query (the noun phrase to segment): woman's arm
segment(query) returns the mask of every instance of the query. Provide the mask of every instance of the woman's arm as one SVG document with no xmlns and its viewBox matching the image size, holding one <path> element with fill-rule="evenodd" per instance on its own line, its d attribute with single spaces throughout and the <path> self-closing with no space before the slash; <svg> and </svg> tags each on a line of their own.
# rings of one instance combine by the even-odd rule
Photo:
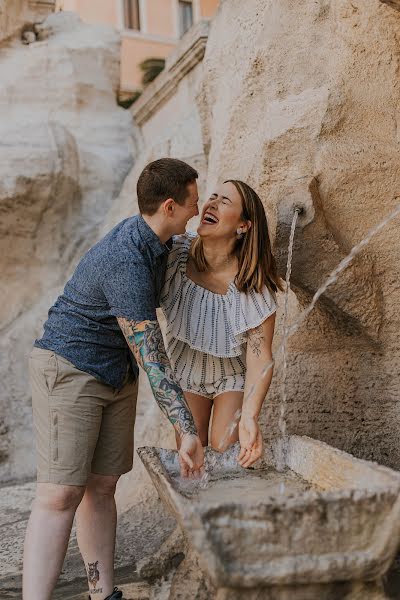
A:
<svg viewBox="0 0 400 600">
<path fill-rule="evenodd" d="M 241 418 L 239 424 L 239 437 L 241 445 L 241 451 L 239 457 L 239 462 L 243 467 L 247 467 L 254 463 L 262 454 L 262 438 L 258 423 L 258 418 L 273 376 L 273 366 L 268 370 L 267 374 L 261 376 L 262 371 L 272 360 L 272 343 L 274 332 L 275 312 L 259 326 L 248 332 L 246 359 L 246 378 Z"/>
</svg>

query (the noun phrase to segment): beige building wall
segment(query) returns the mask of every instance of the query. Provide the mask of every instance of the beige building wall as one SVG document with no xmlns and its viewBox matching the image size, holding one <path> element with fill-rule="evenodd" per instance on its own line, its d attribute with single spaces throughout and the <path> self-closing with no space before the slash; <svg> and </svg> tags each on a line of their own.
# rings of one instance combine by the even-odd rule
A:
<svg viewBox="0 0 400 600">
<path fill-rule="evenodd" d="M 218 7 L 219 1 L 211 0 L 200 0 L 200 14 L 201 18 L 212 18 L 214 15 Z"/>
<path fill-rule="evenodd" d="M 58 5 L 61 8 L 66 11 L 73 11 L 78 12 L 82 20 L 89 23 L 94 22 L 108 24 L 118 27 L 118 22 L 117 3 L 113 0 L 59 0 Z"/>
<path fill-rule="evenodd" d="M 175 23 L 175 0 L 165 0 L 161 2 L 158 0 L 146 0 L 146 2 L 141 4 L 145 5 L 146 16 L 146 31 L 154 35 L 166 36 L 172 38 L 176 38 L 177 30 Z"/>
<path fill-rule="evenodd" d="M 166 58 L 180 40 L 179 16 L 179 0 L 139 0 L 140 20 L 140 31 L 125 28 L 124 17 L 123 0 L 57 0 L 57 10 L 77 11 L 82 20 L 89 23 L 103 23 L 112 25 L 121 31 L 122 40 L 121 49 L 121 91 L 125 95 L 142 88 L 142 73 L 139 67 L 140 63 L 147 58 Z M 203 18 L 212 18 L 219 4 L 219 0 L 192 0 L 193 24 Z"/>
</svg>

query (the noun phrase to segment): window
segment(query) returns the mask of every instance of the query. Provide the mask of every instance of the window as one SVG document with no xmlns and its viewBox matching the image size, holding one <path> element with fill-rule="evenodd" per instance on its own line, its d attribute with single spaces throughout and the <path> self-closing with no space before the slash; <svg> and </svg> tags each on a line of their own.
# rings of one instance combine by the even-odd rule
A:
<svg viewBox="0 0 400 600">
<path fill-rule="evenodd" d="M 193 6 L 191 1 L 185 0 L 179 0 L 179 29 L 180 37 L 182 37 L 187 30 L 193 25 Z"/>
<path fill-rule="evenodd" d="M 139 4 L 139 0 L 123 0 L 124 20 L 124 28 L 134 30 L 140 31 L 140 19 Z"/>
</svg>

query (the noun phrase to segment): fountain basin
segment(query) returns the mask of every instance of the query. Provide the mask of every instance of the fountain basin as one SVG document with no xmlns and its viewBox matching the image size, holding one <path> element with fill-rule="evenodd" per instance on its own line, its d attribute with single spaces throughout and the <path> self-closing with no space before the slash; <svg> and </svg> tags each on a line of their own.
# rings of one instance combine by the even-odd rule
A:
<svg viewBox="0 0 400 600">
<path fill-rule="evenodd" d="M 246 588 L 346 581 L 376 580 L 388 570 L 400 544 L 400 473 L 368 461 L 361 460 L 317 440 L 293 435 L 287 438 L 285 472 L 277 472 L 274 456 L 278 454 L 277 446 L 272 449 L 269 465 L 263 469 L 245 470 L 235 462 L 236 447 L 221 455 L 207 448 L 206 459 L 215 463 L 206 486 L 200 481 L 182 480 L 179 475 L 177 451 L 146 447 L 137 450 L 161 498 L 181 525 L 190 543 L 198 554 L 201 565 L 218 588 Z"/>
</svg>

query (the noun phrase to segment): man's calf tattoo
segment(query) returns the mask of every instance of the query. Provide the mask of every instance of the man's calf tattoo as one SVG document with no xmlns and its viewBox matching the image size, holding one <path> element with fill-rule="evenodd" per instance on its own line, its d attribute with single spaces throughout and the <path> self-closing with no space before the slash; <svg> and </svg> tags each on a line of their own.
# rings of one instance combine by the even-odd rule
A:
<svg viewBox="0 0 400 600">
<path fill-rule="evenodd" d="M 99 589 L 96 590 L 96 586 L 100 578 L 100 574 L 98 568 L 98 561 L 92 563 L 88 563 L 87 571 L 88 581 L 90 585 L 95 589 L 89 591 L 92 593 L 98 593 L 102 591 L 103 590 Z"/>
</svg>

